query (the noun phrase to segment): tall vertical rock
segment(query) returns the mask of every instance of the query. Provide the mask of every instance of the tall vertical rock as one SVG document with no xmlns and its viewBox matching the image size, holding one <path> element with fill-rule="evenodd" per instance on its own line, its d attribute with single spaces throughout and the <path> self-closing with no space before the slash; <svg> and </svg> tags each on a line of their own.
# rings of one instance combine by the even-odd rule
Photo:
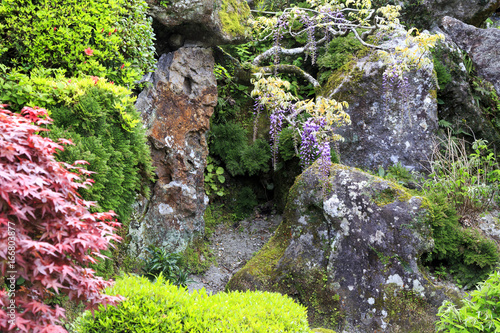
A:
<svg viewBox="0 0 500 333">
<path fill-rule="evenodd" d="M 425 171 L 432 152 L 434 136 L 438 126 L 436 91 L 436 80 L 432 63 L 405 74 L 408 79 L 407 84 L 392 82 L 383 75 L 387 65 L 376 54 L 370 54 L 360 59 L 351 61 L 348 70 L 339 70 L 332 74 L 324 95 L 339 101 L 347 101 L 349 105 L 347 112 L 353 124 L 339 128 L 335 131 L 346 139 L 339 146 L 341 161 L 346 165 L 375 170 L 380 166 L 385 167 L 398 163 L 412 170 Z M 388 48 L 405 47 L 404 38 L 397 37 L 383 45 Z M 425 54 L 421 58 L 430 56 Z"/>
<path fill-rule="evenodd" d="M 214 72 L 214 61 L 211 49 L 196 47 L 183 47 L 174 52 L 162 55 L 157 65 L 157 69 L 148 81 L 150 85 L 139 95 L 136 106 L 141 113 L 152 151 L 153 163 L 156 168 L 157 182 L 153 185 L 151 197 L 138 200 L 136 218 L 130 223 L 131 247 L 133 252 L 140 255 L 149 243 L 166 248 L 170 251 L 183 251 L 193 237 L 204 230 L 203 216 L 208 200 L 204 191 L 204 170 L 208 152 L 205 135 L 209 128 L 209 120 L 217 101 L 217 90 Z"/>
</svg>

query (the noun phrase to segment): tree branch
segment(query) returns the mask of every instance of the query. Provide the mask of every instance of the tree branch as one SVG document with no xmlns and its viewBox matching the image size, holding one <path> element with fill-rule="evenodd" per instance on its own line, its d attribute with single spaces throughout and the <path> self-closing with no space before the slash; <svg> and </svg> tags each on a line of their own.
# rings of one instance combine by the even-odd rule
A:
<svg viewBox="0 0 500 333">
<path fill-rule="evenodd" d="M 282 48 L 281 46 L 274 46 L 269 49 L 258 56 L 253 60 L 252 65 L 257 66 L 258 66 L 265 60 L 271 57 L 276 53 L 278 53 L 288 55 L 296 55 L 305 52 L 305 47 L 304 47 L 289 49 Z"/>
<path fill-rule="evenodd" d="M 255 68 L 255 71 L 264 73 L 269 74 L 276 72 L 284 73 L 288 73 L 295 74 L 300 76 L 311 83 L 314 88 L 320 87 L 319 82 L 312 76 L 297 66 L 293 65 L 279 64 L 280 65 L 275 65 Z"/>
</svg>

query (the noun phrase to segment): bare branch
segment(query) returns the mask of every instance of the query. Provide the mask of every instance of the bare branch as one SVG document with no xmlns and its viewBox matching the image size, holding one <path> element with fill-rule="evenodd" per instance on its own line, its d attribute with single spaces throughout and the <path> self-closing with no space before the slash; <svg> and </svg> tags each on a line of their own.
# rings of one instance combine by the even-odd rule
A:
<svg viewBox="0 0 500 333">
<path fill-rule="evenodd" d="M 314 88 L 320 87 L 319 82 L 312 76 L 297 66 L 282 64 L 278 64 L 280 65 L 275 65 L 256 68 L 256 71 L 268 74 L 275 73 L 273 72 L 288 73 L 295 74 L 300 76 L 311 83 Z"/>
<path fill-rule="evenodd" d="M 371 44 L 366 43 L 359 35 L 355 28 L 351 28 L 351 30 L 359 41 L 363 44 L 362 45 L 372 48 L 382 50 L 390 50 L 387 48 L 383 48 L 385 47 L 378 46 Z"/>
<path fill-rule="evenodd" d="M 252 63 L 254 66 L 258 66 L 265 60 L 269 58 L 273 55 L 278 52 L 278 53 L 288 55 L 296 55 L 305 52 L 305 47 L 296 48 L 290 49 L 286 49 L 279 46 L 273 46 L 273 47 L 264 52 L 255 58 Z"/>
</svg>

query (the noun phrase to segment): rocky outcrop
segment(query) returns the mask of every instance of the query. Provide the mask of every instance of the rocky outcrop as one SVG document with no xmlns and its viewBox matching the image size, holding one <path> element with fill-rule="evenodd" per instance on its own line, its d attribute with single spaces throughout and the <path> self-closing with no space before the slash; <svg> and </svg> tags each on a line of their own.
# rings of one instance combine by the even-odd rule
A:
<svg viewBox="0 0 500 333">
<path fill-rule="evenodd" d="M 383 76 L 387 65 L 374 53 L 357 60 L 353 60 L 350 64 L 350 69 L 346 71 L 336 71 L 329 80 L 330 87 L 324 94 L 339 101 L 347 101 L 349 105 L 347 112 L 351 119 L 352 124 L 338 128 L 337 133 L 343 136 L 345 141 L 339 144 L 341 162 L 347 165 L 374 170 L 381 166 L 385 168 L 398 162 L 409 169 L 420 171 L 425 171 L 427 162 L 432 150 L 432 142 L 437 126 L 437 116 L 436 83 L 432 64 L 406 74 L 408 78 L 408 84 L 396 81 L 392 82 Z M 390 43 L 383 46 L 392 47 L 404 45 L 404 38 L 394 38 Z"/>
<path fill-rule="evenodd" d="M 213 72 L 214 60 L 210 49 L 195 47 L 184 47 L 172 53 L 162 55 L 157 65 L 157 69 L 147 82 L 151 84 L 139 95 L 136 106 L 142 115 L 152 152 L 153 164 L 156 168 L 157 180 L 153 187 L 151 198 L 143 198 L 137 205 L 136 217 L 130 224 L 130 230 L 132 249 L 136 254 L 141 254 L 145 246 L 152 244 L 165 247 L 170 251 L 183 251 L 195 234 L 204 232 L 203 216 L 208 200 L 204 191 L 204 171 L 208 152 L 205 135 L 209 128 L 209 120 L 217 100 L 216 80 Z"/>
<path fill-rule="evenodd" d="M 403 7 L 403 15 L 405 19 L 413 22 L 422 27 L 428 27 L 439 22 L 444 16 L 450 16 L 476 26 L 480 25 L 500 7 L 500 0 L 482 0 L 478 1 L 464 0 L 426 0 L 420 1 L 408 0 L 404 0 L 399 2 Z"/>
<path fill-rule="evenodd" d="M 247 36 L 248 23 L 247 22 L 250 16 L 250 10 L 246 0 L 147 0 L 149 7 L 148 13 L 159 23 L 156 30 L 160 35 L 160 43 L 171 38 L 170 36 L 177 40 L 187 41 L 191 43 L 195 42 L 205 47 L 240 42 L 244 40 Z M 178 44 L 174 39 L 173 44 Z"/>
<path fill-rule="evenodd" d="M 420 270 L 417 263 L 420 255 L 434 246 L 429 227 L 423 222 L 426 212 L 424 199 L 410 195 L 402 188 L 388 181 L 345 166 L 333 165 L 331 175 L 326 182 L 321 179 L 319 167 L 315 164 L 298 177 L 290 192 L 283 220 L 275 235 L 253 259 L 231 279 L 227 286 L 228 290 L 269 290 L 287 294 L 308 306 L 311 325 L 329 327 L 346 332 L 433 332 L 436 309 L 446 297 L 441 289 L 435 287 Z"/>
<path fill-rule="evenodd" d="M 462 22 L 452 17 L 444 17 L 441 22 L 442 28 L 457 45 L 469 55 L 472 60 L 479 75 L 493 84 L 498 95 L 500 95 L 500 30 L 495 28 L 487 29 L 480 29 Z"/>
<path fill-rule="evenodd" d="M 434 62 L 439 82 L 438 99 L 438 116 L 440 120 L 446 121 L 448 126 L 453 130 L 455 135 L 462 134 L 466 134 L 472 139 L 475 137 L 485 139 L 491 143 L 500 144 L 500 136 L 497 130 L 491 121 L 491 114 L 485 114 L 479 104 L 474 98 L 474 94 L 479 94 L 473 90 L 476 88 L 470 84 L 471 78 L 464 63 L 464 57 L 461 49 L 447 36 L 446 40 L 438 45 L 434 50 Z"/>
</svg>

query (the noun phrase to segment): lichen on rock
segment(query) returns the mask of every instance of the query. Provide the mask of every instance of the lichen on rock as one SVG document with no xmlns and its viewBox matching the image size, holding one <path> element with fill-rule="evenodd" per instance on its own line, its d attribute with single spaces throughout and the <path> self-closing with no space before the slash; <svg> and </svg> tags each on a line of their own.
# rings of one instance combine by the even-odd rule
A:
<svg viewBox="0 0 500 333">
<path fill-rule="evenodd" d="M 333 165 L 328 181 L 322 181 L 318 166 L 315 164 L 298 177 L 290 192 L 283 222 L 270 242 L 230 280 L 227 286 L 228 290 L 266 290 L 286 293 L 308 307 L 311 325 L 353 332 L 379 331 L 390 332 L 403 328 L 407 331 L 427 332 L 433 329 L 434 314 L 446 295 L 442 289 L 435 286 L 421 272 L 418 264 L 419 256 L 433 247 L 430 227 L 422 223 L 422 217 L 426 212 L 424 199 L 410 194 L 397 185 L 353 168 L 340 165 Z M 402 305 L 413 310 L 404 316 L 394 316 Z M 388 190 L 393 194 L 381 203 L 378 196 Z M 326 193 L 321 189 L 326 186 Z"/>
<path fill-rule="evenodd" d="M 150 84 L 139 96 L 135 106 L 141 113 L 152 152 L 153 164 L 156 168 L 157 181 L 152 186 L 152 194 L 150 198 L 144 198 L 138 202 L 136 218 L 130 222 L 131 246 L 134 255 L 142 255 L 146 247 L 151 244 L 166 248 L 172 252 L 183 251 L 194 236 L 204 233 L 204 224 L 203 215 L 208 202 L 204 189 L 204 172 L 208 151 L 205 135 L 209 128 L 209 120 L 217 100 L 217 92 L 215 76 L 213 72 L 214 61 L 211 49 L 196 47 L 184 47 L 172 53 L 161 55 L 156 71 L 150 78 Z"/>
</svg>

